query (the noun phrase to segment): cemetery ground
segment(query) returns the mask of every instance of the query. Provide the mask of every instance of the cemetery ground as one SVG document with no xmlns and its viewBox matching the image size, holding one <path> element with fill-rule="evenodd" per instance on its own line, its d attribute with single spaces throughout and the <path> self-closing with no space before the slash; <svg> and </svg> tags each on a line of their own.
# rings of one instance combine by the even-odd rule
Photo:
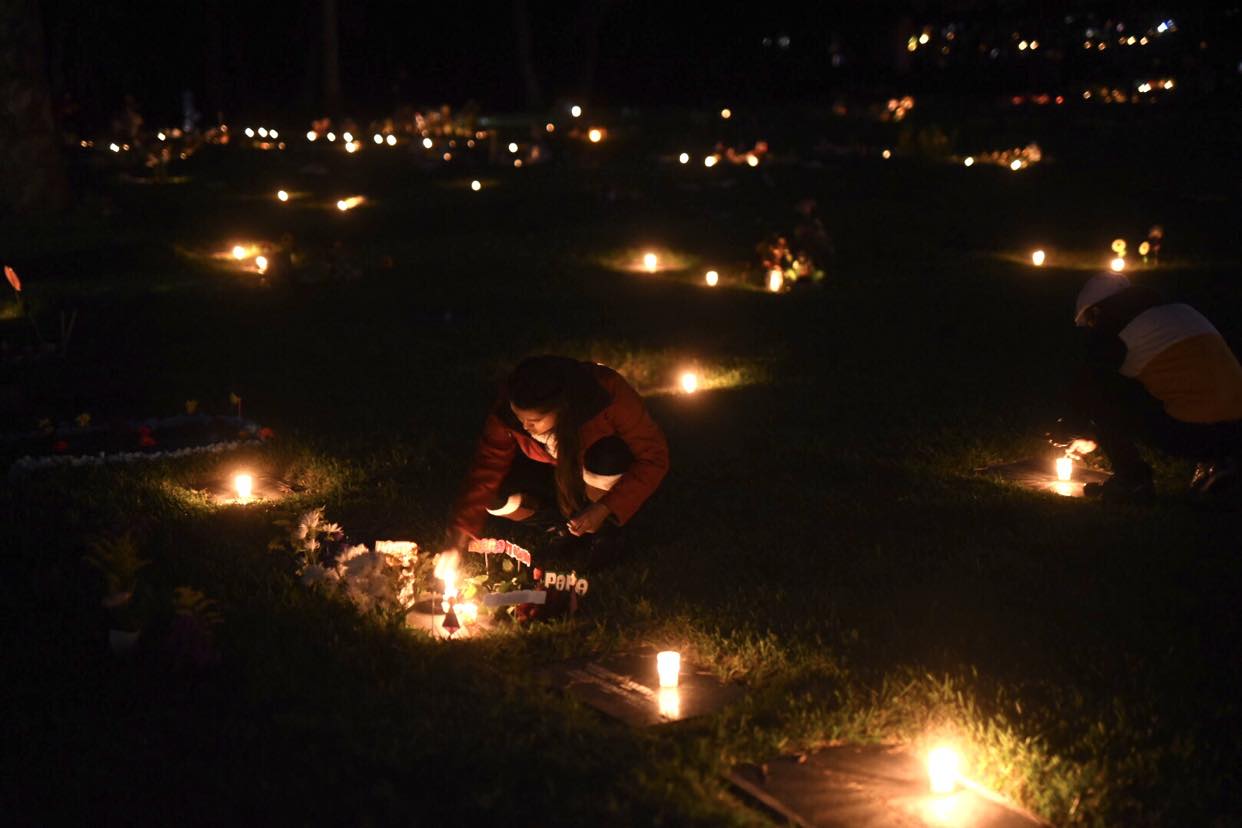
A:
<svg viewBox="0 0 1242 828">
<path fill-rule="evenodd" d="M 965 747 L 971 775 L 1056 824 L 1226 824 L 1241 817 L 1238 501 L 1201 504 L 1182 494 L 1189 467 L 1158 458 L 1159 501 L 1146 507 L 1108 506 L 1028 491 L 972 474 L 981 465 L 1042 452 L 1077 353 L 1072 298 L 1091 270 L 1058 265 L 1058 250 L 1106 261 L 1108 241 L 1166 226 L 1166 259 L 1133 276 L 1205 311 L 1235 348 L 1242 344 L 1237 163 L 1193 124 L 1170 119 L 1162 129 L 1088 124 L 1081 151 L 1021 172 L 877 155 L 715 170 L 659 162 L 634 142 L 601 145 L 598 159 L 516 170 L 416 169 L 378 151 L 326 158 L 327 175 L 300 173 L 306 157 L 207 149 L 185 164 L 181 183 L 141 184 L 92 168 L 81 208 L 67 221 L 2 229 L 0 248 L 22 274 L 30 301 L 79 309 L 69 354 L 13 370 L 39 417 L 176 415 L 187 400 L 226 414 L 230 392 L 277 437 L 264 446 L 222 456 L 29 472 L 3 484 L 6 725 L 10 808 L 35 824 L 56 820 L 468 824 L 498 815 L 515 824 L 750 824 L 764 818 L 741 804 L 720 777 L 730 766 L 843 741 L 921 742 L 929 732 L 949 732 Z M 468 641 L 437 642 L 299 585 L 287 554 L 268 549 L 277 516 L 319 505 L 355 539 L 406 538 L 434 548 L 498 378 L 524 354 L 555 351 L 608 362 L 637 383 L 670 441 L 672 472 L 630 529 L 630 556 L 620 568 L 595 575 L 585 612 L 572 623 L 538 624 Z M 749 691 L 719 716 L 646 730 L 626 729 L 538 683 L 534 669 L 556 660 L 640 644 L 671 645 Z M 146 560 L 141 589 L 154 597 L 188 585 L 217 603 L 219 664 L 200 670 L 175 670 L 156 653 L 121 660 L 109 652 L 99 576 L 82 562 L 90 541 L 131 530 Z M 795 200 L 816 197 L 837 252 L 821 287 L 777 295 L 728 285 L 766 232 L 791 228 Z M 269 286 L 188 253 L 289 233 L 308 251 L 341 241 L 363 271 L 357 280 Z M 299 482 L 305 491 L 277 504 L 213 506 L 186 486 L 243 466 Z M 685 256 L 686 272 L 646 274 L 609 270 L 607 257 L 651 244 Z M 689 396 L 664 389 L 689 362 L 729 380 Z M 347 214 L 311 206 L 356 192 L 370 203 Z M 278 187 L 310 193 L 306 202 L 277 203 Z M 1034 246 L 1051 251 L 1043 269 L 1024 263 Z M 713 290 L 700 283 L 709 267 L 727 277 Z"/>
</svg>

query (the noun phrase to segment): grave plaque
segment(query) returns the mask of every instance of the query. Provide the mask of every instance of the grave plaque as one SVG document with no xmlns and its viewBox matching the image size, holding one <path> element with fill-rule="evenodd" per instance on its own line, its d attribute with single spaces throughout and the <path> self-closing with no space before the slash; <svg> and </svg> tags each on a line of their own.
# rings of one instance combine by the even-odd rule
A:
<svg viewBox="0 0 1242 828">
<path fill-rule="evenodd" d="M 844 745 L 797 756 L 780 757 L 762 765 L 740 765 L 729 774 L 728 781 L 746 797 L 789 822 L 802 826 L 849 826 L 853 828 L 920 828 L 924 826 L 960 826 L 964 828 L 1036 828 L 1044 823 L 974 786 L 962 786 L 948 794 L 930 794 L 927 771 L 923 762 L 902 747 Z"/>
<path fill-rule="evenodd" d="M 679 685 L 675 688 L 660 688 L 658 679 L 655 650 L 606 656 L 599 659 L 581 659 L 547 665 L 541 672 L 550 683 L 609 716 L 637 727 L 642 727 L 689 719 L 714 713 L 740 697 L 745 692 L 739 684 L 725 684 L 708 671 L 695 666 L 692 660 L 682 659 Z"/>
</svg>

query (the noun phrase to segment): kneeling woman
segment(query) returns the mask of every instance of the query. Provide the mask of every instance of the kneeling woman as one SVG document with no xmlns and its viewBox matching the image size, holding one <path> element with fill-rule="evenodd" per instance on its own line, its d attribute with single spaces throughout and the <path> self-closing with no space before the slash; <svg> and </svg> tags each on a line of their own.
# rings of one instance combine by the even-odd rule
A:
<svg viewBox="0 0 1242 828">
<path fill-rule="evenodd" d="M 555 505 L 575 537 L 595 533 L 608 524 L 624 525 L 658 487 L 669 466 L 667 442 L 635 390 L 617 373 L 606 366 L 555 356 L 536 356 L 523 361 L 510 375 L 485 423 L 483 433 L 451 520 L 445 547 L 462 551 L 470 539 L 479 537 L 488 514 L 523 522 Z"/>
</svg>

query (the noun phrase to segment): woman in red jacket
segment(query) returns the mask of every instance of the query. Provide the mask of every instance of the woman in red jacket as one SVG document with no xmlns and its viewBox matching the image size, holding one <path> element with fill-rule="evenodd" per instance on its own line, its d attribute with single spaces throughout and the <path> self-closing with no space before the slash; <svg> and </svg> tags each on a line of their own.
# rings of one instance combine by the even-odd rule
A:
<svg viewBox="0 0 1242 828">
<path fill-rule="evenodd" d="M 625 525 L 660 484 L 669 466 L 667 441 L 635 390 L 618 374 L 606 366 L 555 356 L 536 356 L 521 362 L 505 382 L 499 399 L 487 418 L 478 447 L 453 512 L 445 544 L 448 550 L 463 550 L 470 539 L 479 537 L 488 514 L 523 522 L 555 505 L 572 536 L 591 535 L 610 525 Z"/>
</svg>

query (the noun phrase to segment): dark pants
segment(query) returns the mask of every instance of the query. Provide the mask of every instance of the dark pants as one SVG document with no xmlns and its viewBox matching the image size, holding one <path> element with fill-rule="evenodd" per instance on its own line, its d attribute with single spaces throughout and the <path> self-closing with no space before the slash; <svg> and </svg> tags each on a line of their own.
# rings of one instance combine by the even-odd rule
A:
<svg viewBox="0 0 1242 828">
<path fill-rule="evenodd" d="M 560 515 L 558 508 L 553 465 L 534 461 L 519 452 L 499 489 L 499 501 L 503 502 L 514 494 L 522 495 L 522 505 L 535 509 L 537 513 L 523 521 L 532 524 L 562 525 L 566 516 Z M 607 476 L 622 474 L 628 470 L 634 458 L 626 443 L 615 435 L 599 439 L 586 450 L 584 458 L 584 470 L 596 475 Z"/>
<path fill-rule="evenodd" d="M 1115 373 L 1089 372 L 1082 375 L 1073 388 L 1071 403 L 1077 417 L 1092 429 L 1095 440 L 1118 476 L 1125 478 L 1150 476 L 1151 469 L 1141 458 L 1138 446 L 1144 444 L 1174 455 L 1200 461 L 1218 460 L 1227 457 L 1237 457 L 1242 449 L 1242 422 L 1203 424 L 1181 422 L 1169 416 L 1159 401 L 1148 393 L 1141 383 Z"/>
</svg>

